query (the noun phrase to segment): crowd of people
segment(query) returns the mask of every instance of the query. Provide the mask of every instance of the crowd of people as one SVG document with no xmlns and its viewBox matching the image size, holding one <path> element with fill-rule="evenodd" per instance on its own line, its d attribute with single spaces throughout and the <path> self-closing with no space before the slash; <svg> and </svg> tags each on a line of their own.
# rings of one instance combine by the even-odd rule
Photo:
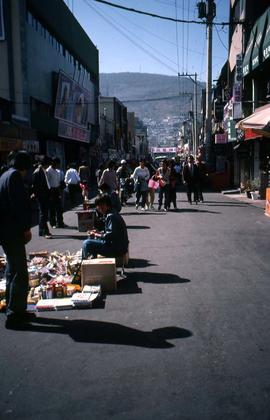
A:
<svg viewBox="0 0 270 420">
<path fill-rule="evenodd" d="M 39 235 L 48 239 L 52 237 L 49 226 L 53 229 L 66 227 L 63 219 L 62 190 L 67 189 L 69 193 L 71 205 L 77 204 L 76 195 L 80 189 L 83 199 L 87 199 L 91 182 L 89 168 L 84 161 L 77 169 L 75 164 L 70 164 L 65 174 L 60 167 L 60 158 L 43 156 L 33 170 L 31 159 L 28 153 L 24 151 L 18 151 L 10 156 L 6 166 L 0 175 L 0 242 L 7 258 L 6 278 L 7 282 L 6 294 L 7 308 L 7 328 L 20 327 L 29 321 L 30 316 L 27 310 L 28 275 L 25 246 L 31 239 L 31 199 L 35 199 L 38 203 L 39 209 Z M 158 211 L 167 211 L 172 207 L 177 209 L 176 192 L 177 183 L 183 181 L 187 188 L 187 195 L 189 203 L 203 201 L 203 186 L 204 180 L 207 175 L 205 165 L 199 157 L 195 163 L 194 156 L 189 156 L 183 166 L 179 162 L 164 159 L 159 167 L 141 158 L 138 166 L 130 166 L 123 159 L 117 169 L 115 162 L 110 161 L 106 168 L 99 168 L 96 173 L 99 194 L 95 202 L 97 212 L 100 216 L 100 225 L 88 232 L 88 237 L 82 245 L 82 258 L 96 258 L 98 254 L 109 257 L 121 256 L 127 252 L 129 243 L 126 225 L 120 213 L 122 206 L 126 205 L 127 200 L 135 193 L 135 203 L 136 209 L 141 211 L 154 210 L 155 196 L 158 192 Z M 30 187 L 28 191 L 25 187 L 25 179 L 31 173 Z"/>
</svg>

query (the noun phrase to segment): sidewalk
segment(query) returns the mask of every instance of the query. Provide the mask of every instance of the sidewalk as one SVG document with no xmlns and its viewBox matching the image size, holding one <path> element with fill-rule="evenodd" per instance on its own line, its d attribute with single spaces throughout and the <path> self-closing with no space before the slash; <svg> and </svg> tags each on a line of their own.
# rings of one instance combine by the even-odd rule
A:
<svg viewBox="0 0 270 420">
<path fill-rule="evenodd" d="M 265 200 L 253 200 L 246 197 L 246 195 L 242 194 L 225 194 L 223 195 L 229 198 L 254 206 L 263 209 L 265 209 Z"/>
</svg>

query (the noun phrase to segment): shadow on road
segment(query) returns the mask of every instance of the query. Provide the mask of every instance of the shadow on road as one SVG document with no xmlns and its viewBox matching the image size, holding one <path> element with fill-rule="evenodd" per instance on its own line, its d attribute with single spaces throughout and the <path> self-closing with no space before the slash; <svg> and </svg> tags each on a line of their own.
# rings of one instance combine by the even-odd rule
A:
<svg viewBox="0 0 270 420">
<path fill-rule="evenodd" d="M 178 213 L 202 213 L 217 214 L 221 214 L 221 212 L 212 211 L 208 210 L 203 210 L 196 206 L 196 208 L 182 208 L 174 210 L 173 212 Z"/>
<path fill-rule="evenodd" d="M 127 229 L 150 229 L 150 227 L 148 226 L 132 225 L 128 226 L 127 224 Z"/>
<path fill-rule="evenodd" d="M 76 235 L 64 235 L 56 234 L 52 234 L 52 238 L 49 240 L 58 239 L 76 239 L 82 241 L 87 237 L 86 233 L 80 236 Z"/>
<path fill-rule="evenodd" d="M 62 320 L 60 319 L 37 317 L 34 324 L 30 324 L 26 331 L 31 331 L 43 333 L 52 333 L 69 335 L 74 341 L 84 343 L 92 343 L 111 344 L 142 347 L 151 348 L 174 348 L 173 344 L 166 341 L 169 340 L 192 337 L 192 333 L 188 330 L 177 327 L 165 327 L 148 331 L 143 331 L 115 323 L 86 320 Z"/>
<path fill-rule="evenodd" d="M 139 282 L 158 284 L 170 284 L 183 283 L 187 283 L 191 281 L 188 279 L 179 277 L 178 275 L 165 273 L 161 273 L 141 272 L 129 272 L 128 275 L 128 281 Z"/>
<path fill-rule="evenodd" d="M 145 211 L 147 212 L 135 211 L 137 212 L 133 212 L 121 213 L 122 216 L 132 216 L 136 215 L 151 216 L 163 216 L 167 214 L 164 212 L 157 212 Z"/>
<path fill-rule="evenodd" d="M 149 260 L 136 258 L 131 258 L 130 260 L 129 258 L 128 268 L 143 268 L 151 266 L 156 266 L 156 264 L 152 264 Z"/>
</svg>

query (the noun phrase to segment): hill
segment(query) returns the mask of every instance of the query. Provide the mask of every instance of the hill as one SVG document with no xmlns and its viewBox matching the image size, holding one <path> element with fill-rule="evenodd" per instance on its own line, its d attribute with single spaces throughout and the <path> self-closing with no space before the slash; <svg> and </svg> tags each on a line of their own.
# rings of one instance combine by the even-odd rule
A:
<svg viewBox="0 0 270 420">
<path fill-rule="evenodd" d="M 103 96 L 114 96 L 121 100 L 127 106 L 129 111 L 134 111 L 140 119 L 150 119 L 159 122 L 168 117 L 179 117 L 182 113 L 186 114 L 191 108 L 191 101 L 194 90 L 194 84 L 188 77 L 182 77 L 143 73 L 107 73 L 109 74 L 100 73 L 100 91 Z M 203 85 L 198 82 L 198 104 Z"/>
</svg>

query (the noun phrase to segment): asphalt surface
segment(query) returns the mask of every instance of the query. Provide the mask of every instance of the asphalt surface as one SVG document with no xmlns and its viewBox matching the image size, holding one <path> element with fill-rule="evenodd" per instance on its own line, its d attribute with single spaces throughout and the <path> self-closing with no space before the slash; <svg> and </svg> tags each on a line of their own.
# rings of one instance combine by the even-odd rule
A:
<svg viewBox="0 0 270 420">
<path fill-rule="evenodd" d="M 43 313 L 29 331 L 9 331 L 4 328 L 5 315 L 0 315 L 1 344 L 0 349 L 0 419 L 119 419 L 270 420 L 270 414 L 270 239 L 270 219 L 263 215 L 263 210 L 214 193 L 206 194 L 207 203 L 189 206 L 183 193 L 178 195 L 178 211 L 166 213 L 137 213 L 131 204 L 124 209 L 124 217 L 128 227 L 130 240 L 130 262 L 127 279 L 119 284 L 119 292 L 105 296 L 104 306 L 98 309 Z M 64 216 L 71 228 L 54 231 L 55 237 L 50 240 L 37 238 L 37 229 L 33 229 L 33 239 L 27 250 L 79 250 L 84 234 L 76 232 L 76 218 L 72 211 Z"/>
</svg>

